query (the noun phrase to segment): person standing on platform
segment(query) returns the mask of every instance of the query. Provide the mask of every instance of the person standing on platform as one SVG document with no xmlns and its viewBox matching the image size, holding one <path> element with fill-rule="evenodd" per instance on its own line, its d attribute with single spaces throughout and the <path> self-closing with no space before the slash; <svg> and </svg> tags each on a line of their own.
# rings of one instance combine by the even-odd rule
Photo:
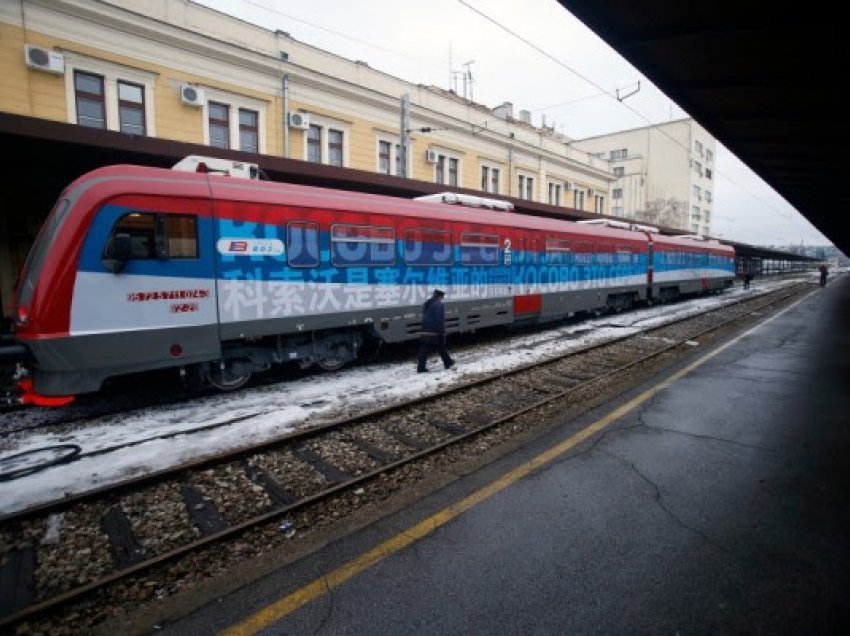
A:
<svg viewBox="0 0 850 636">
<path fill-rule="evenodd" d="M 752 281 L 753 277 L 752 269 L 750 267 L 746 267 L 744 274 L 744 280 L 743 287 L 745 290 L 749 289 L 751 281 Z"/>
<path fill-rule="evenodd" d="M 420 343 L 419 347 L 417 371 L 421 373 L 427 372 L 427 358 L 434 351 L 438 352 L 446 369 L 451 368 L 455 363 L 446 350 L 445 321 L 445 312 L 442 300 L 445 294 L 442 290 L 435 289 L 432 296 L 424 303 L 422 311 L 422 328 L 420 334 Z"/>
<path fill-rule="evenodd" d="M 820 286 L 823 287 L 826 285 L 828 270 L 827 265 L 823 264 L 819 267 L 820 275 Z"/>
</svg>

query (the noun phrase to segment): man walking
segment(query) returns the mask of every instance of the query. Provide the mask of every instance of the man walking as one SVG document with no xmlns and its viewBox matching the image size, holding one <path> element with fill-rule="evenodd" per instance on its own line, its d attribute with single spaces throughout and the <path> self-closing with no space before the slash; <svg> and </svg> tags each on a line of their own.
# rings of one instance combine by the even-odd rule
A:
<svg viewBox="0 0 850 636">
<path fill-rule="evenodd" d="M 455 363 L 447 351 L 445 345 L 445 312 L 442 300 L 445 294 L 442 290 L 435 289 L 432 296 L 424 303 L 422 313 L 422 328 L 420 334 L 420 341 L 417 370 L 420 373 L 427 372 L 427 358 L 434 350 L 438 352 L 446 369 L 451 368 Z"/>
</svg>

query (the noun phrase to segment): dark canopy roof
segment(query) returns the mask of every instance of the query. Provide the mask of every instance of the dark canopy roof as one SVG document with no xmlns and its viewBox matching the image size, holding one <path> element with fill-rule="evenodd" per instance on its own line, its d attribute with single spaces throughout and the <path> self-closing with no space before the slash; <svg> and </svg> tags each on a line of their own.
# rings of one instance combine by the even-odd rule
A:
<svg viewBox="0 0 850 636">
<path fill-rule="evenodd" d="M 850 190 L 844 184 L 846 160 L 843 155 L 848 128 L 842 94 L 846 78 L 845 23 L 837 14 L 817 9 L 826 5 L 788 7 L 777 3 L 750 2 L 659 0 L 559 0 L 560 4 L 600 36 L 795 207 L 845 254 L 850 254 L 850 235 L 843 220 L 850 206 Z"/>
</svg>

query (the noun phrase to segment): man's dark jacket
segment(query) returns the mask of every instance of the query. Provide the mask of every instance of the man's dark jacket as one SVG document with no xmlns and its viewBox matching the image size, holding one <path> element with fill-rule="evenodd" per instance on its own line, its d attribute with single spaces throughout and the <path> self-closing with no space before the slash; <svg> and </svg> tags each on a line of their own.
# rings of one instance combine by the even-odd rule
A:
<svg viewBox="0 0 850 636">
<path fill-rule="evenodd" d="M 444 307 L 439 297 L 432 297 L 423 305 L 422 332 L 422 336 L 437 336 L 442 340 L 445 336 L 444 313 Z"/>
</svg>

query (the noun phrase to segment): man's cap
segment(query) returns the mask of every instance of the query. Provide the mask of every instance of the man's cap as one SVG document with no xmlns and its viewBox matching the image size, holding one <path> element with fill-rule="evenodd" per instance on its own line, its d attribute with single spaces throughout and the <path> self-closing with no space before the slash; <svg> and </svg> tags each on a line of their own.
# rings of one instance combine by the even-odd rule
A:
<svg viewBox="0 0 850 636">
<path fill-rule="evenodd" d="M 445 292 L 444 291 L 439 289 L 435 289 L 433 293 L 434 296 L 438 296 L 443 297 L 445 296 Z"/>
</svg>

